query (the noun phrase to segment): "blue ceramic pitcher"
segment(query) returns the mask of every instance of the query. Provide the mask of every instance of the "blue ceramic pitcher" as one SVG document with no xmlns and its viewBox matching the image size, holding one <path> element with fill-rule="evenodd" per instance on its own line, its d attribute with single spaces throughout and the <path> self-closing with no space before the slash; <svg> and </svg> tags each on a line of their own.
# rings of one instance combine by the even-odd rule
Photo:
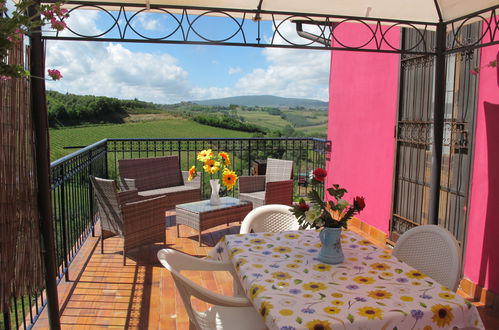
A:
<svg viewBox="0 0 499 330">
<path fill-rule="evenodd" d="M 341 228 L 324 228 L 319 232 L 319 237 L 322 244 L 319 254 L 318 259 L 322 262 L 330 264 L 336 264 L 340 263 L 344 261 L 344 256 L 342 250 L 340 237 L 341 235 Z"/>
</svg>

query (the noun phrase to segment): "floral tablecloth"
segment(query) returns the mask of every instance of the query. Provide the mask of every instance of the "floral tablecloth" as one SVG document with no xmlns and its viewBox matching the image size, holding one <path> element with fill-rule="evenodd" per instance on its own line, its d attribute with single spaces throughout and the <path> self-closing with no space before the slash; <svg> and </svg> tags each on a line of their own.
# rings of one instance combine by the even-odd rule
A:
<svg viewBox="0 0 499 330">
<path fill-rule="evenodd" d="M 320 244 L 317 231 L 291 231 L 278 233 L 259 233 L 240 235 L 227 235 L 210 252 L 209 257 L 221 260 L 231 260 L 237 270 L 246 293 L 270 329 L 290 330 L 299 329 L 436 329 L 471 326 L 484 329 L 475 306 L 422 273 L 399 261 L 387 251 L 380 249 L 351 231 L 343 231 L 341 240 L 345 259 L 343 263 L 335 265 L 324 264 L 317 260 Z"/>
</svg>

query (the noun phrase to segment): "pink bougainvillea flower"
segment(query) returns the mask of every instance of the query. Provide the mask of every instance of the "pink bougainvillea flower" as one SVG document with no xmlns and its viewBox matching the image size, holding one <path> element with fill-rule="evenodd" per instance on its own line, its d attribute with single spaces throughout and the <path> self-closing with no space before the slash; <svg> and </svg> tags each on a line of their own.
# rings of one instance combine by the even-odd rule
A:
<svg viewBox="0 0 499 330">
<path fill-rule="evenodd" d="M 8 76 L 0 75 L 0 81 L 6 81 L 11 79 L 13 77 Z"/>
<path fill-rule="evenodd" d="M 54 11 L 52 10 L 46 10 L 42 12 L 42 15 L 47 19 L 53 19 L 54 17 Z"/>
<path fill-rule="evenodd" d="M 66 28 L 66 23 L 61 20 L 57 20 L 56 18 L 52 18 L 51 21 L 51 27 L 56 30 L 58 31 L 62 31 L 63 30 Z"/>
<path fill-rule="evenodd" d="M 48 74 L 52 79 L 53 80 L 59 80 L 63 77 L 59 70 L 53 69 L 48 69 Z"/>
<path fill-rule="evenodd" d="M 317 168 L 313 171 L 314 179 L 320 182 L 324 182 L 325 179 L 327 175 L 327 171 L 325 169 L 321 168 Z"/>
</svg>

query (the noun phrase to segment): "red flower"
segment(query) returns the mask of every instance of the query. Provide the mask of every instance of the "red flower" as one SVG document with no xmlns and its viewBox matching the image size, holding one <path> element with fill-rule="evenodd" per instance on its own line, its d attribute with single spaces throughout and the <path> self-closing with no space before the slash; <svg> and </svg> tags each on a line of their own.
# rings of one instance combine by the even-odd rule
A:
<svg viewBox="0 0 499 330">
<path fill-rule="evenodd" d="M 365 202 L 364 197 L 358 196 L 357 195 L 354 199 L 354 206 L 360 211 L 364 209 L 365 207 Z"/>
<path fill-rule="evenodd" d="M 310 207 L 306 202 L 302 201 L 299 202 L 299 207 L 305 211 L 308 211 Z"/>
<path fill-rule="evenodd" d="M 325 169 L 321 168 L 317 168 L 313 171 L 314 179 L 320 182 L 324 182 L 326 175 L 327 177 L 327 172 Z"/>
<path fill-rule="evenodd" d="M 48 74 L 52 79 L 53 80 L 59 80 L 63 77 L 59 70 L 53 69 L 48 69 Z"/>
</svg>

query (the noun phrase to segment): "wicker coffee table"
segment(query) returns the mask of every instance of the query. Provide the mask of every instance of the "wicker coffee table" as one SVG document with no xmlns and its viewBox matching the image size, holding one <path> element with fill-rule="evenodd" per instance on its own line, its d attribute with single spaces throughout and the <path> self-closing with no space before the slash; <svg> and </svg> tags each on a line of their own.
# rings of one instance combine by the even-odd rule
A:
<svg viewBox="0 0 499 330">
<path fill-rule="evenodd" d="M 244 201 L 231 197 L 222 197 L 220 205 L 212 206 L 209 200 L 180 204 L 176 206 L 176 214 L 177 236 L 178 238 L 180 236 L 179 225 L 185 225 L 197 230 L 198 230 L 199 245 L 201 246 L 201 232 L 206 229 L 214 227 L 223 224 L 228 224 L 231 222 L 242 221 L 247 214 L 253 209 L 252 202 Z"/>
</svg>

